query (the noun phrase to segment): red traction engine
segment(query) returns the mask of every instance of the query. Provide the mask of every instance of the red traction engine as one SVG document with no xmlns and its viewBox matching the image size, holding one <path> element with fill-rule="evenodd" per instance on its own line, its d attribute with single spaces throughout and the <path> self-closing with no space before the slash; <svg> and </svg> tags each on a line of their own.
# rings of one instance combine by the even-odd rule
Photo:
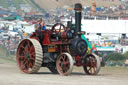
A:
<svg viewBox="0 0 128 85">
<path fill-rule="evenodd" d="M 81 31 L 81 17 L 82 5 L 78 3 L 75 5 L 74 11 L 75 9 L 75 26 L 73 27 L 70 21 L 68 24 L 66 28 L 63 24 L 58 23 L 53 26 L 52 26 L 51 30 L 40 31 L 40 33 L 37 33 L 35 32 L 30 35 L 29 39 L 25 39 L 20 42 L 17 49 L 17 55 L 16 53 L 17 63 L 19 67 L 22 72 L 30 74 L 31 73 L 36 73 L 42 67 L 47 67 L 51 72 L 55 74 L 59 73 L 61 75 L 69 75 L 72 71 L 74 65 L 77 66 L 83 66 L 83 68 L 86 74 L 92 75 L 96 75 L 99 72 L 100 68 L 100 62 L 99 58 L 96 54 L 87 52 L 88 48 L 86 41 L 81 38 L 81 35 L 85 33 Z"/>
</svg>

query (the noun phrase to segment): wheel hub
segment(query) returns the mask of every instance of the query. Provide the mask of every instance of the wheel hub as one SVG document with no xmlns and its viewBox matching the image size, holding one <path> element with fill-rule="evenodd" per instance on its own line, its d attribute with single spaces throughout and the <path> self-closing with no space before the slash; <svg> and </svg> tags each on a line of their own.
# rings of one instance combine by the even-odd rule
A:
<svg viewBox="0 0 128 85">
<path fill-rule="evenodd" d="M 25 53 L 25 58 L 28 60 L 30 60 L 30 54 L 29 53 Z"/>
</svg>

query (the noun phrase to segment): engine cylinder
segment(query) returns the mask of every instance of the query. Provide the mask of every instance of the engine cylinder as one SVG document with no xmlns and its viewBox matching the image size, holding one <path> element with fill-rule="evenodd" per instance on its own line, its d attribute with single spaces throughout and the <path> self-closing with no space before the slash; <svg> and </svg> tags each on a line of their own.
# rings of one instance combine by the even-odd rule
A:
<svg viewBox="0 0 128 85">
<path fill-rule="evenodd" d="M 71 39 L 73 36 L 72 32 L 68 31 L 66 32 L 61 32 L 59 35 L 60 38 L 63 39 Z"/>
</svg>

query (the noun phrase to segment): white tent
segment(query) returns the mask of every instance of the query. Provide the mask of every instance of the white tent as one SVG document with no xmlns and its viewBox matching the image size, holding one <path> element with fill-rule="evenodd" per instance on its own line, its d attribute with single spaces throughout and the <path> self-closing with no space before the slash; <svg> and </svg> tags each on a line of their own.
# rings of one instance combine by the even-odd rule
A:
<svg viewBox="0 0 128 85">
<path fill-rule="evenodd" d="M 82 30 L 87 32 L 88 33 L 102 33 L 100 34 L 104 33 L 117 34 L 125 33 L 128 33 L 128 20 L 82 20 L 82 25 L 83 23 Z"/>
</svg>

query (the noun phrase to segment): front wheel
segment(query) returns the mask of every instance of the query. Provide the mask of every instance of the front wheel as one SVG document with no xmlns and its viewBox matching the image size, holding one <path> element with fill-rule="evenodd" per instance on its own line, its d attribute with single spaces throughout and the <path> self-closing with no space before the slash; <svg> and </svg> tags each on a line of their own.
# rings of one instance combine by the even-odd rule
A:
<svg viewBox="0 0 128 85">
<path fill-rule="evenodd" d="M 100 70 L 101 65 L 99 56 L 97 56 L 97 55 L 93 53 L 88 55 L 85 57 L 85 66 L 83 66 L 85 73 L 89 74 L 90 75 L 94 75 L 98 74 L 98 73 Z"/>
<path fill-rule="evenodd" d="M 56 65 L 57 66 L 57 70 L 60 75 L 64 75 L 64 76 L 68 75 L 72 72 L 73 66 L 74 62 L 73 64 L 73 59 L 71 55 L 68 53 L 63 53 L 58 57 Z"/>
</svg>

